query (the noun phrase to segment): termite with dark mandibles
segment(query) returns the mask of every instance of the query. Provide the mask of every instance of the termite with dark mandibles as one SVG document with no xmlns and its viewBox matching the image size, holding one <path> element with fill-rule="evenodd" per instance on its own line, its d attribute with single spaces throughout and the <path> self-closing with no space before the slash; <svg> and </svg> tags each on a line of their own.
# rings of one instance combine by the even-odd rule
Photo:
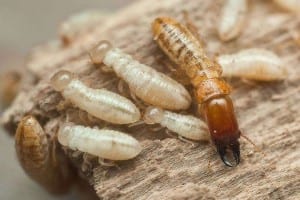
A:
<svg viewBox="0 0 300 200">
<path fill-rule="evenodd" d="M 229 95 L 231 90 L 229 85 L 221 78 L 222 70 L 218 64 L 207 57 L 200 43 L 187 28 L 172 18 L 166 17 L 161 17 L 154 20 L 152 26 L 152 30 L 154 35 L 154 39 L 165 53 L 167 54 L 172 61 L 185 71 L 195 89 L 195 94 L 198 105 L 199 103 L 198 111 L 205 119 L 208 126 L 213 141 L 221 158 L 225 165 L 232 167 L 238 165 L 240 161 L 240 145 L 238 140 L 241 135 L 235 115 L 232 101 Z M 235 165 L 228 159 L 227 149 L 231 149 L 235 161 Z"/>
</svg>

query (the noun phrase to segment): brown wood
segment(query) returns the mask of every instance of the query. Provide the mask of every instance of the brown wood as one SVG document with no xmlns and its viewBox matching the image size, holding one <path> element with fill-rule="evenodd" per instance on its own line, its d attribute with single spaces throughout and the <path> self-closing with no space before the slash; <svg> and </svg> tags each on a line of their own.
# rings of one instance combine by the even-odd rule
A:
<svg viewBox="0 0 300 200">
<path fill-rule="evenodd" d="M 300 23 L 296 16 L 284 12 L 276 7 L 269 1 L 253 0 L 247 24 L 243 33 L 238 39 L 228 43 L 220 42 L 217 33 L 218 16 L 222 1 L 194 0 L 151 0 L 141 0 L 121 11 L 108 17 L 102 24 L 95 24 L 94 30 L 82 36 L 72 44 L 64 48 L 57 40 L 33 50 L 26 66 L 27 74 L 23 87 L 11 107 L 7 109 L 2 118 L 2 123 L 14 134 L 17 124 L 25 114 L 33 114 L 44 127 L 46 133 L 53 136 L 57 130 L 58 124 L 67 118 L 75 123 L 93 126 L 96 125 L 125 130 L 141 141 L 144 149 L 136 159 L 119 163 L 119 168 L 104 168 L 94 163 L 88 170 L 82 171 L 82 157 L 73 157 L 69 150 L 65 151 L 79 171 L 81 176 L 93 185 L 99 197 L 106 199 L 293 199 L 299 198 L 300 184 L 299 168 L 300 162 L 299 136 L 300 126 L 300 76 L 299 41 Z M 184 18 L 183 11 L 188 11 L 190 19 L 198 29 L 205 42 L 205 47 L 210 57 L 220 53 L 231 53 L 247 47 L 263 47 L 274 51 L 284 60 L 290 76 L 284 82 L 266 83 L 244 81 L 239 79 L 228 80 L 233 89 L 232 95 L 242 133 L 248 137 L 256 144 L 257 148 L 241 138 L 241 164 L 235 168 L 226 168 L 220 160 L 212 145 L 201 143 L 195 147 L 176 138 L 172 138 L 165 134 L 165 130 L 154 132 L 154 126 L 143 125 L 132 127 L 109 125 L 91 117 L 62 101 L 62 97 L 49 86 L 49 78 L 60 69 L 66 69 L 78 73 L 84 82 L 95 88 L 101 87 L 104 82 L 112 81 L 104 87 L 117 92 L 118 81 L 114 73 L 104 73 L 99 68 L 91 65 L 86 51 L 102 40 L 108 40 L 141 62 L 150 65 L 160 71 L 172 75 L 167 67 L 173 65 L 152 40 L 151 23 L 157 16 L 171 16 L 182 22 Z M 130 97 L 128 89 L 124 83 L 124 95 Z M 196 114 L 195 106 L 186 112 Z M 138 100 L 137 104 L 143 109 L 145 105 Z"/>
</svg>

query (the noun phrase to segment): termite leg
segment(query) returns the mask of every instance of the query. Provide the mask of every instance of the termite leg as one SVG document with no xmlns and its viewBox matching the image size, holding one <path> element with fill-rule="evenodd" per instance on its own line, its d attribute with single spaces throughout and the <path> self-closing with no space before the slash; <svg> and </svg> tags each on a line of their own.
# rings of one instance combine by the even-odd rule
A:
<svg viewBox="0 0 300 200">
<path fill-rule="evenodd" d="M 112 161 L 108 161 L 104 159 L 99 157 L 98 160 L 99 164 L 106 167 L 115 167 L 119 169 L 121 168 L 116 164 L 116 163 Z"/>
<path fill-rule="evenodd" d="M 187 139 L 180 135 L 178 135 L 178 139 L 182 141 L 191 145 L 193 149 L 194 148 L 198 146 L 197 143 Z"/>
</svg>

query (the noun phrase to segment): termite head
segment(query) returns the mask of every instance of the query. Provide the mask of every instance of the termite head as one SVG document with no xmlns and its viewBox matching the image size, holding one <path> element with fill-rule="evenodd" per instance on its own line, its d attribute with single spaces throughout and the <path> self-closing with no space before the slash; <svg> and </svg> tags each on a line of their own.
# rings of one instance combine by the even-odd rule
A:
<svg viewBox="0 0 300 200">
<path fill-rule="evenodd" d="M 204 116 L 208 125 L 209 129 L 212 139 L 216 146 L 219 154 L 221 158 L 225 165 L 232 167 L 238 165 L 240 161 L 240 145 L 238 140 L 240 136 L 240 132 L 234 112 L 233 103 L 228 95 L 221 95 L 223 96 L 214 97 L 210 99 L 203 103 L 201 108 Z M 228 157 L 228 150 L 232 150 L 232 156 L 235 160 L 235 164 L 229 161 L 230 157 Z"/>
<path fill-rule="evenodd" d="M 147 108 L 144 115 L 144 120 L 146 124 L 153 124 L 158 123 L 162 120 L 164 113 L 165 112 L 161 109 L 157 107 L 153 107 L 151 106 Z"/>
<path fill-rule="evenodd" d="M 112 47 L 111 43 L 109 41 L 103 40 L 104 41 L 100 41 L 89 53 L 91 60 L 94 64 L 100 64 L 102 63 L 104 58 L 106 54 Z"/>
<path fill-rule="evenodd" d="M 53 75 L 50 81 L 52 86 L 53 86 L 56 91 L 63 91 L 68 84 L 74 79 L 74 75 L 70 72 L 66 71 L 60 71 Z"/>
</svg>

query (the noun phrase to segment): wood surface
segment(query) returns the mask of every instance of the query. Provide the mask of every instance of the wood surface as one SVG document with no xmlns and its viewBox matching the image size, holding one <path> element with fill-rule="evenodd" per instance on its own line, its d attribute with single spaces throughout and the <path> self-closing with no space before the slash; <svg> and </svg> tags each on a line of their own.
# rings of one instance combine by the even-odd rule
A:
<svg viewBox="0 0 300 200">
<path fill-rule="evenodd" d="M 223 1 L 195 0 L 139 0 L 123 10 L 108 16 L 91 31 L 81 36 L 77 41 L 66 47 L 57 39 L 32 50 L 25 67 L 27 72 L 23 80 L 22 89 L 13 103 L 5 112 L 0 122 L 13 134 L 18 123 L 24 115 L 31 114 L 37 117 L 47 133 L 51 136 L 55 134 L 59 124 L 67 119 L 75 123 L 91 126 L 106 127 L 129 132 L 141 142 L 144 149 L 136 159 L 118 163 L 118 167 L 109 168 L 101 166 L 94 162 L 86 168 L 81 154 L 77 155 L 65 149 L 66 154 L 73 162 L 81 177 L 89 181 L 101 199 L 300 199 L 300 151 L 299 147 L 300 133 L 300 21 L 298 16 L 285 12 L 268 1 L 252 0 L 250 6 L 248 20 L 240 38 L 223 44 L 218 38 L 217 27 L 220 11 Z M 254 47 L 266 48 L 275 52 L 283 59 L 289 73 L 288 77 L 285 81 L 268 83 L 255 82 L 238 79 L 227 79 L 233 89 L 232 97 L 234 101 L 240 127 L 243 133 L 255 143 L 256 147 L 241 137 L 241 164 L 236 168 L 227 168 L 221 161 L 211 143 L 199 143 L 194 146 L 166 134 L 164 129 L 155 132 L 157 126 L 141 125 L 131 127 L 108 124 L 91 117 L 64 101 L 61 95 L 53 90 L 49 83 L 50 77 L 59 70 L 66 69 L 77 73 L 84 82 L 94 88 L 104 87 L 110 90 L 120 92 L 118 88 L 119 80 L 114 73 L 104 73 L 100 66 L 94 66 L 90 63 L 87 51 L 102 39 L 109 40 L 117 47 L 132 55 L 135 59 L 175 78 L 167 66 L 173 65 L 153 41 L 151 31 L 151 22 L 158 16 L 171 16 L 185 24 L 183 12 L 187 12 L 190 20 L 196 27 L 204 42 L 208 55 L 212 58 L 216 55 L 224 53 L 233 53 L 245 48 Z M 130 97 L 127 86 L 123 83 L 122 95 Z M 193 107 L 183 113 L 195 114 L 197 110 Z M 146 105 L 138 101 L 139 107 L 143 110 Z"/>
</svg>

